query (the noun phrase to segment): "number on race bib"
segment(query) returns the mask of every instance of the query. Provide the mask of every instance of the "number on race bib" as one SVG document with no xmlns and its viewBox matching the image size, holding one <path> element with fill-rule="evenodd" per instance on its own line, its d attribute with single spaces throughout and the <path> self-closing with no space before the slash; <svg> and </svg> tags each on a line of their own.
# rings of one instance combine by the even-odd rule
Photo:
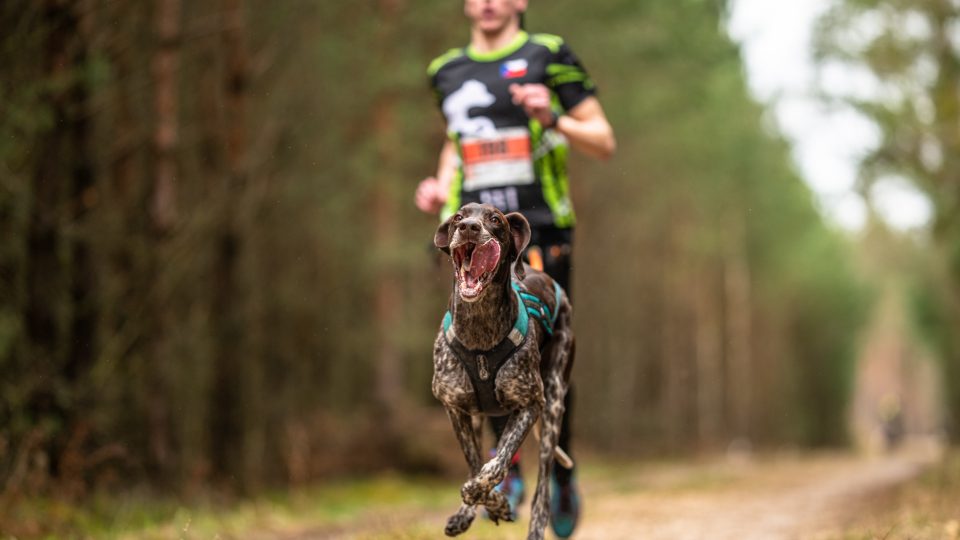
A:
<svg viewBox="0 0 960 540">
<path fill-rule="evenodd" d="M 464 176 L 464 190 L 475 191 L 493 187 L 530 184 L 535 181 L 531 150 L 530 132 L 525 128 L 511 128 L 496 131 L 494 135 L 482 137 L 464 137 L 461 142 Z"/>
</svg>

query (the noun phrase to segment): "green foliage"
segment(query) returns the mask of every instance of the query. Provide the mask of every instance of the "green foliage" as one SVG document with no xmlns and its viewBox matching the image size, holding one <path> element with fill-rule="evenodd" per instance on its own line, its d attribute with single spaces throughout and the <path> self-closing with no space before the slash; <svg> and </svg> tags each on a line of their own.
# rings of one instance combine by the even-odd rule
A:
<svg viewBox="0 0 960 540">
<path fill-rule="evenodd" d="M 959 246 L 960 242 L 960 200 L 956 196 L 956 178 L 960 170 L 960 137 L 957 133 L 956 122 L 960 109 L 960 56 L 957 52 L 955 30 L 959 19 L 954 5 L 948 1 L 902 0 L 891 2 L 836 0 L 820 22 L 817 39 L 820 59 L 825 67 L 857 70 L 874 78 L 880 90 L 870 95 L 833 95 L 828 97 L 848 103 L 877 126 L 881 137 L 879 145 L 865 156 L 860 167 L 864 193 L 884 177 L 893 175 L 906 179 L 929 198 L 933 206 L 932 229 L 937 255 L 932 259 L 939 268 L 928 275 L 945 277 L 926 279 L 924 284 L 915 288 L 915 314 L 923 331 L 935 344 L 942 361 L 953 420 L 950 430 L 954 438 L 960 434 L 960 391 L 955 374 L 960 373 L 960 348 L 955 336 L 944 335 L 943 326 L 955 326 L 960 320 Z"/>
</svg>

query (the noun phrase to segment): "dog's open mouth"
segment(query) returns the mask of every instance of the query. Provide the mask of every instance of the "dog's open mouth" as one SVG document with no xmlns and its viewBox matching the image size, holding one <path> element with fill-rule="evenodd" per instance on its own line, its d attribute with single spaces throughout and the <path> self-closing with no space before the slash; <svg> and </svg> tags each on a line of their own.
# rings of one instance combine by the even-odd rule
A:
<svg viewBox="0 0 960 540">
<path fill-rule="evenodd" d="M 474 242 L 466 242 L 453 249 L 453 259 L 461 296 L 465 299 L 474 299 L 478 297 L 485 286 L 489 284 L 500 258 L 501 247 L 495 239 L 491 239 L 479 245 Z"/>
</svg>

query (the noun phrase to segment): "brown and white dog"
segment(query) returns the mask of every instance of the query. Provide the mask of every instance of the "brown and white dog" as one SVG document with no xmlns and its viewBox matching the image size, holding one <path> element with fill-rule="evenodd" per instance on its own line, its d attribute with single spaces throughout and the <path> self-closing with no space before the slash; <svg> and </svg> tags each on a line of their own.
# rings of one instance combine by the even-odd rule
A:
<svg viewBox="0 0 960 540">
<path fill-rule="evenodd" d="M 467 204 L 437 228 L 434 244 L 451 257 L 455 276 L 454 290 L 449 303 L 449 311 L 434 346 L 433 394 L 445 407 L 470 469 L 470 477 L 461 489 L 462 505 L 448 520 L 444 533 L 452 537 L 467 531 L 475 516 L 477 505 L 483 505 L 494 522 L 511 521 L 511 510 L 505 496 L 494 489 L 505 477 L 511 459 L 538 418 L 542 422 L 537 487 L 533 498 L 528 539 L 542 539 L 549 516 L 549 476 L 554 459 L 566 392 L 574 355 L 574 340 L 571 321 L 572 308 L 566 295 L 547 274 L 524 265 L 521 256 L 530 239 L 530 225 L 520 213 L 504 214 L 491 205 Z M 510 415 L 493 458 L 485 464 L 481 461 L 480 422 L 473 422 L 474 417 Z M 538 297 L 533 303 L 551 315 L 545 319 L 530 318 L 522 337 L 520 319 L 529 306 L 519 292 Z M 516 290 L 511 281 L 519 282 Z"/>
</svg>

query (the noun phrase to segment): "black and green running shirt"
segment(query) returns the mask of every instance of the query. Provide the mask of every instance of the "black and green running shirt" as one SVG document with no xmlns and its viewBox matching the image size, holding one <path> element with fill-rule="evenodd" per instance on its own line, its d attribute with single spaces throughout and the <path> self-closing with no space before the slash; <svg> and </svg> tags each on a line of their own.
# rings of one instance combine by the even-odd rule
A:
<svg viewBox="0 0 960 540">
<path fill-rule="evenodd" d="M 540 83 L 551 89 L 554 110 L 559 113 L 570 109 L 595 92 L 594 85 L 576 57 L 560 37 L 546 34 L 528 34 L 522 30 L 513 42 L 498 51 L 480 54 L 468 47 L 451 50 L 433 61 L 428 70 L 439 104 L 446 119 L 448 136 L 456 145 L 460 160 L 441 219 L 446 219 L 462 205 L 471 202 L 490 203 L 506 212 L 521 211 L 533 227 L 542 226 L 573 227 L 574 215 L 570 200 L 566 163 L 568 151 L 567 141 L 560 133 L 543 127 L 512 102 L 509 86 L 513 84 Z"/>
</svg>

